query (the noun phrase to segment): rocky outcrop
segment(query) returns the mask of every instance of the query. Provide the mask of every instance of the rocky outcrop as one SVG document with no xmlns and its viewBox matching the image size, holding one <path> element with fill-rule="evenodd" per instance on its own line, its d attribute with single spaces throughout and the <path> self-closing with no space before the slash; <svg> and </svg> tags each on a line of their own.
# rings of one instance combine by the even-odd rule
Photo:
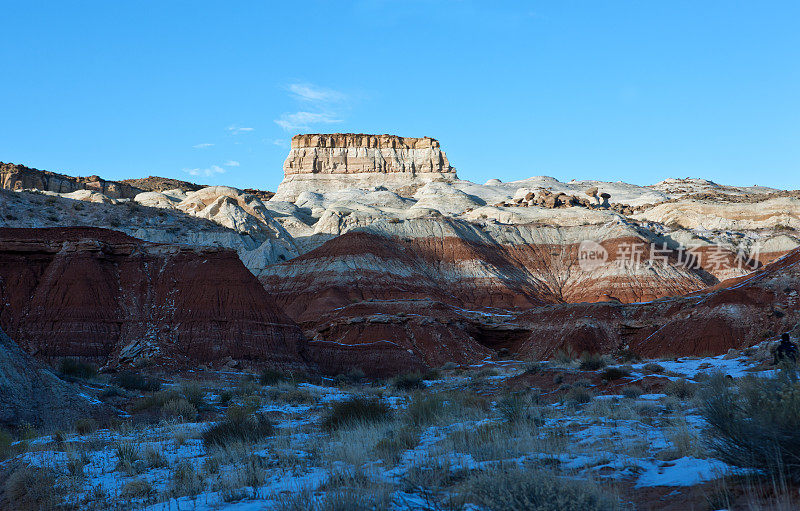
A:
<svg viewBox="0 0 800 511">
<path fill-rule="evenodd" d="M 455 170 L 450 164 L 438 141 L 431 138 L 410 138 L 388 135 L 344 134 L 304 134 L 293 137 L 290 151 L 284 163 L 284 179 L 277 191 L 275 200 L 293 201 L 303 192 L 331 191 L 348 188 L 371 188 L 382 186 L 392 190 L 400 190 L 407 194 L 411 193 L 424 183 L 434 180 L 456 180 Z"/>
<path fill-rule="evenodd" d="M 559 349 L 571 346 L 575 351 L 612 352 L 627 349 L 644 356 L 723 354 L 732 348 L 746 348 L 795 328 L 800 322 L 800 249 L 796 249 L 783 257 L 748 275 L 723 282 L 706 290 L 688 295 L 639 304 L 600 303 L 586 304 L 571 304 L 534 308 L 518 317 L 517 324 L 530 332 L 529 337 L 514 348 L 522 357 L 547 358 Z"/>
<path fill-rule="evenodd" d="M 72 427 L 77 419 L 103 415 L 109 411 L 85 394 L 80 394 L 76 388 L 60 379 L 42 364 L 23 351 L 13 340 L 0 329 L 0 427 L 14 428 L 26 423 L 39 430 L 51 431 L 60 428 Z"/>
<path fill-rule="evenodd" d="M 408 298 L 430 298 L 447 304 L 469 309 L 485 307 L 523 309 L 547 303 L 598 301 L 606 294 L 612 294 L 624 302 L 646 301 L 696 291 L 718 282 L 709 272 L 680 264 L 678 251 L 667 249 L 659 255 L 662 259 L 652 265 L 647 264 L 651 249 L 650 241 L 625 226 L 606 226 L 559 228 L 527 225 L 512 229 L 478 225 L 443 219 L 420 219 L 398 223 L 381 222 L 338 236 L 319 247 L 286 263 L 270 266 L 261 275 L 261 281 L 290 316 L 304 324 L 331 310 L 362 300 L 392 300 Z M 581 244 L 588 239 L 607 254 L 602 266 L 587 267 L 581 263 Z M 623 260 L 623 253 L 638 254 L 640 264 Z"/>
<path fill-rule="evenodd" d="M 300 353 L 303 336 L 298 326 L 281 312 L 270 296 L 231 250 L 147 243 L 115 231 L 89 228 L 55 228 L 51 229 L 0 229 L 0 326 L 16 338 L 22 348 L 42 359 L 77 356 L 116 366 L 153 362 L 172 367 L 201 364 L 217 365 L 233 360 L 287 367 L 305 367 Z"/>
<path fill-rule="evenodd" d="M 184 192 L 189 192 L 196 191 L 206 186 L 204 185 L 199 185 L 195 183 L 169 178 L 154 176 L 149 176 L 145 178 L 127 179 L 119 182 L 133 187 L 143 191 L 157 192 L 161 192 L 169 190 L 180 190 Z"/>
<path fill-rule="evenodd" d="M 101 194 L 111 198 L 132 198 L 143 190 L 126 183 L 103 180 L 97 176 L 81 177 L 75 177 L 31 168 L 20 165 L 0 162 L 0 188 L 12 190 L 33 189 L 58 193 L 68 193 L 80 190 L 87 190 Z"/>
</svg>

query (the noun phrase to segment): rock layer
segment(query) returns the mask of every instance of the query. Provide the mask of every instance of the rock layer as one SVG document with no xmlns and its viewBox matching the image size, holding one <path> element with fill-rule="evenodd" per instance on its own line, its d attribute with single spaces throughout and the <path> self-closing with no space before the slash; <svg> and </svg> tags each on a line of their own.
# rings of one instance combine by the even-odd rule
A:
<svg viewBox="0 0 800 511">
<path fill-rule="evenodd" d="M 87 190 L 100 193 L 111 198 L 132 198 L 143 190 L 125 183 L 103 180 L 97 176 L 81 177 L 75 177 L 31 168 L 20 165 L 0 162 L 0 188 L 13 190 L 34 189 L 58 193 L 68 193 L 80 190 Z"/>
<path fill-rule="evenodd" d="M 434 180 L 450 181 L 456 179 L 455 169 L 451 166 L 438 141 L 431 138 L 410 138 L 388 135 L 344 134 L 304 134 L 293 137 L 290 151 L 283 165 L 284 179 L 277 191 L 275 200 L 293 201 L 303 192 L 312 192 L 350 188 L 372 188 L 380 186 L 411 193 L 425 183 Z"/>
<path fill-rule="evenodd" d="M 299 351 L 304 338 L 297 325 L 283 314 L 263 288 L 231 250 L 147 243 L 114 231 L 88 228 L 10 229 L 0 229 L 0 326 L 16 338 L 24 349 L 42 359 L 78 356 L 113 365 L 155 362 L 176 368 L 191 364 L 219 364 L 231 359 L 289 367 L 305 366 Z"/>
</svg>

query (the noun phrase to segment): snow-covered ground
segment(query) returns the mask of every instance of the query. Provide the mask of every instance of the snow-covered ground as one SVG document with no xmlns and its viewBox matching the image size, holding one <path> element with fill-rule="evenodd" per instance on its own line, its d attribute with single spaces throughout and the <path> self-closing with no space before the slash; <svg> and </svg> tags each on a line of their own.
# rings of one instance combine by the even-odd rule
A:
<svg viewBox="0 0 800 511">
<path fill-rule="evenodd" d="M 82 508 L 103 509 L 112 505 L 122 508 L 161 510 L 183 509 L 208 510 L 300 509 L 320 505 L 331 493 L 340 498 L 368 495 L 366 509 L 431 509 L 454 496 L 467 495 L 468 474 L 510 464 L 523 468 L 547 468 L 565 477 L 589 480 L 616 488 L 690 487 L 720 478 L 737 470 L 710 456 L 701 440 L 704 423 L 692 393 L 716 372 L 738 379 L 750 373 L 770 377 L 774 371 L 754 371 L 754 364 L 742 355 L 638 362 L 624 366 L 627 376 L 604 382 L 601 371 L 581 371 L 575 364 L 513 362 L 444 370 L 406 391 L 386 382 L 359 382 L 336 386 L 284 382 L 271 386 L 232 383 L 230 373 L 217 380 L 207 377 L 200 383 L 205 393 L 201 422 L 159 421 L 122 421 L 116 427 L 79 434 L 75 432 L 20 440 L 13 446 L 18 453 L 0 465 L 37 467 L 47 470 L 64 489 L 58 498 Z M 234 442 L 221 446 L 205 445 L 201 436 L 233 406 L 246 406 L 269 417 L 276 425 L 275 434 L 253 442 Z M 329 431 L 320 425 L 332 407 L 356 396 L 370 396 L 386 404 L 388 412 L 381 420 L 360 422 Z M 632 505 L 632 493 L 615 490 L 619 499 Z M 466 502 L 461 509 L 479 509 Z"/>
</svg>

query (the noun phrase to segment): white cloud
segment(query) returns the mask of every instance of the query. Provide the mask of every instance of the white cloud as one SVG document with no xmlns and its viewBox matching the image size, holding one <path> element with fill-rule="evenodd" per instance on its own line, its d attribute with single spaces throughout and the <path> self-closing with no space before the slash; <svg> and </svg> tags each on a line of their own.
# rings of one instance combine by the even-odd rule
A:
<svg viewBox="0 0 800 511">
<path fill-rule="evenodd" d="M 232 167 L 238 167 L 240 166 L 240 162 L 233 160 L 229 160 L 229 161 L 223 164 L 223 166 Z"/>
<path fill-rule="evenodd" d="M 280 118 L 274 121 L 278 125 L 288 132 L 305 131 L 310 130 L 311 126 L 321 124 L 334 124 L 344 122 L 329 113 L 319 113 L 303 111 L 292 113 L 283 113 Z"/>
<path fill-rule="evenodd" d="M 286 139 L 265 139 L 265 142 L 280 147 L 286 147 L 290 145 L 290 141 Z"/>
<path fill-rule="evenodd" d="M 295 83 L 286 86 L 295 99 L 302 101 L 322 103 L 333 103 L 342 101 L 346 99 L 346 95 L 338 91 L 316 86 L 312 84 Z"/>
<path fill-rule="evenodd" d="M 241 127 L 236 125 L 232 125 L 226 128 L 228 132 L 229 132 L 233 135 L 237 135 L 241 133 L 250 132 L 254 131 L 254 128 L 250 127 Z"/>
<path fill-rule="evenodd" d="M 202 169 L 198 168 L 188 169 L 189 168 L 182 169 L 187 173 L 193 176 L 200 176 L 211 177 L 217 174 L 223 174 L 226 172 L 225 169 L 217 165 L 212 165 L 211 167 Z"/>
<path fill-rule="evenodd" d="M 201 143 L 192 146 L 193 148 L 200 149 L 210 147 L 216 145 L 212 143 Z"/>
</svg>

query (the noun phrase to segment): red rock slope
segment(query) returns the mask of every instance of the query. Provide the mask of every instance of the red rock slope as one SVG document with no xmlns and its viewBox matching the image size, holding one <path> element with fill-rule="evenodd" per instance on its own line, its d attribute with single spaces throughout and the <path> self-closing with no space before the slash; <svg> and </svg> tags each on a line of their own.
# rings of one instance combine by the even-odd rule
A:
<svg viewBox="0 0 800 511">
<path fill-rule="evenodd" d="M 800 322 L 800 249 L 796 249 L 785 256 L 746 276 L 726 281 L 703 291 L 681 297 L 665 299 L 641 304 L 617 304 L 613 303 L 571 304 L 536 308 L 520 316 L 516 322 L 530 331 L 529 337 L 514 348 L 522 354 L 543 358 L 568 345 L 579 351 L 586 350 L 608 352 L 627 348 L 644 356 L 721 354 L 732 348 L 743 348 L 796 328 Z"/>
<path fill-rule="evenodd" d="M 126 363 L 150 360 L 178 367 L 190 364 L 217 364 L 232 359 L 286 366 L 305 365 L 299 353 L 304 338 L 298 326 L 281 312 L 269 295 L 231 250 L 147 243 L 115 231 L 93 228 L 5 229 L 0 229 L 0 326 L 26 350 L 44 359 L 69 356 L 90 357 L 101 362 Z"/>
</svg>

